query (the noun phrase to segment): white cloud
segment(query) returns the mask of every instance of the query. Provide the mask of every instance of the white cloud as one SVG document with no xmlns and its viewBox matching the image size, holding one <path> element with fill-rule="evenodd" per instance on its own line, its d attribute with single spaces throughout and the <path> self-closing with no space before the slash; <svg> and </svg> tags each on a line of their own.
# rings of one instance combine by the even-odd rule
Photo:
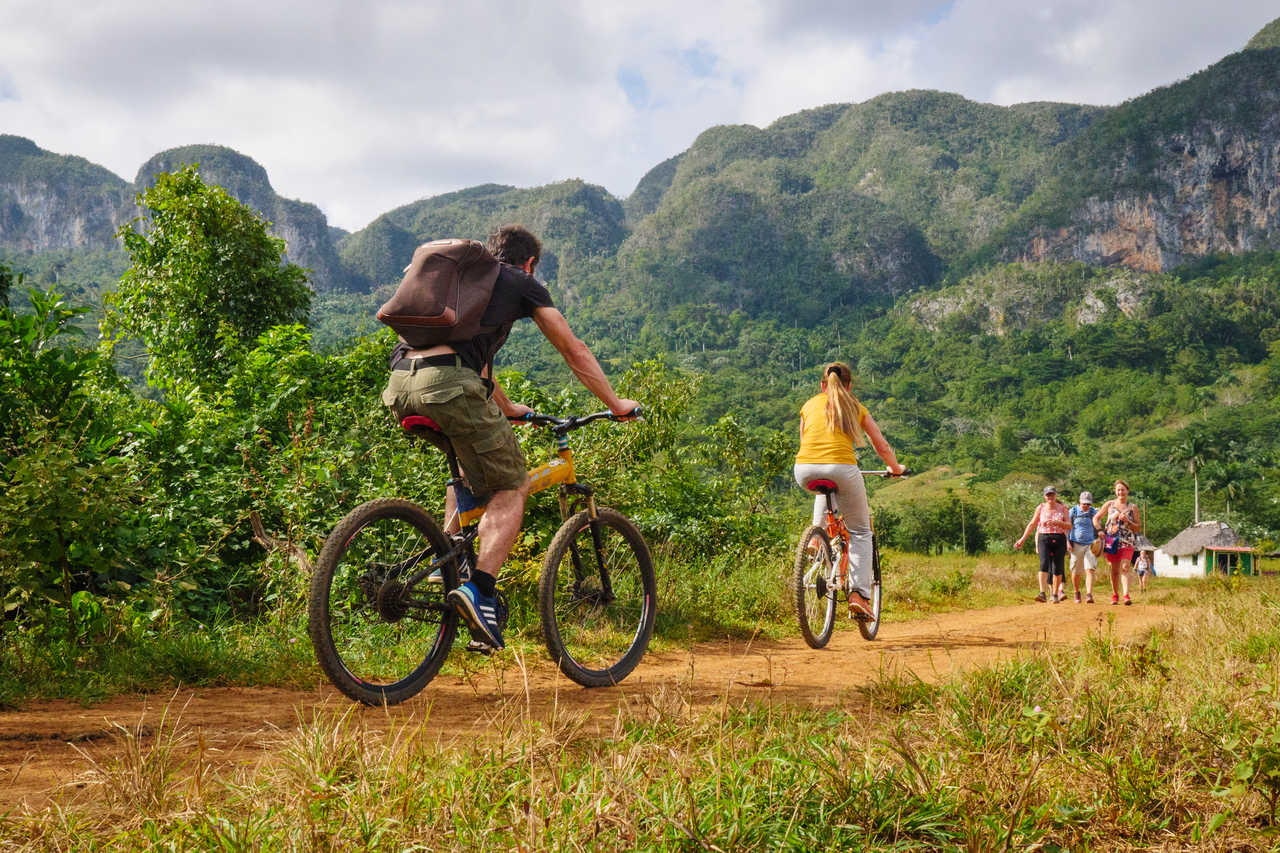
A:
<svg viewBox="0 0 1280 853">
<path fill-rule="evenodd" d="M 237 0 L 200 6 L 143 0 L 90 4 L 61 0 L 0 0 L 0 131 L 30 137 L 46 149 L 84 156 L 131 180 L 143 161 L 164 148 L 195 143 L 227 144 L 263 163 L 279 193 L 319 204 L 335 224 L 358 229 L 379 213 L 424 196 L 489 181 L 529 186 L 577 176 L 625 196 L 647 169 L 687 147 L 698 133 L 715 123 L 764 123 L 802 109 L 913 87 L 944 89 L 983 101 L 1061 100 L 1112 104 L 1187 75 L 1238 48 L 1277 13 L 1269 2 L 1061 0 L 1032 5 L 1016 0 L 788 0 L 623 3 L 604 0 L 553 0 L 521 6 L 502 1 L 378 0 L 359 5 L 337 0 Z"/>
</svg>

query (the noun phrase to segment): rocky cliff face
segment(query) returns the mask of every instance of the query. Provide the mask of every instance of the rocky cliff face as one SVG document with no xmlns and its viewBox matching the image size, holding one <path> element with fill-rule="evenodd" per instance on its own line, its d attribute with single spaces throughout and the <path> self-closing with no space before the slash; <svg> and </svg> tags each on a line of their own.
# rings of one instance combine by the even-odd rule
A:
<svg viewBox="0 0 1280 853">
<path fill-rule="evenodd" d="M 1264 133 L 1247 135 L 1227 127 L 1209 125 L 1190 133 L 1173 134 L 1159 142 L 1166 155 L 1154 173 L 1166 191 L 1125 194 L 1110 198 L 1089 198 L 1077 212 L 1070 227 L 1036 232 L 1020 260 L 1075 260 L 1097 265 L 1119 265 L 1150 272 L 1170 269 L 1194 258 L 1217 253 L 1236 253 L 1280 247 L 1280 121 L 1272 121 Z"/>
<path fill-rule="evenodd" d="M 918 295 L 907 302 L 908 312 L 927 329 L 938 332 L 946 322 L 958 322 L 961 332 L 1000 335 L 1048 322 L 1061 321 L 1077 326 L 1094 324 L 1109 318 L 1123 317 L 1132 319 L 1146 316 L 1155 297 L 1169 287 L 1168 276 L 1123 269 L 1102 270 L 1082 264 L 1016 263 L 997 267 L 974 276 L 957 285 Z"/>
<path fill-rule="evenodd" d="M 159 153 L 143 164 L 133 184 L 81 158 L 54 154 L 40 149 L 33 141 L 14 136 L 0 136 L 0 248 L 31 253 L 59 250 L 99 250 L 117 247 L 116 231 L 122 225 L 140 214 L 135 201 L 137 193 L 151 186 L 158 171 L 170 171 L 190 163 L 199 163 L 203 180 L 221 187 L 272 223 L 271 231 L 285 241 L 289 260 L 311 270 L 311 283 L 317 291 L 347 289 L 350 281 L 337 256 L 334 237 L 322 212 L 315 205 L 282 198 L 273 191 L 264 168 L 250 158 L 221 146 L 188 146 Z"/>
<path fill-rule="evenodd" d="M 316 205 L 280 197 L 272 188 L 265 169 L 252 159 L 222 146 L 198 145 L 171 149 L 153 156 L 140 168 L 134 184 L 140 191 L 152 185 L 157 172 L 170 172 L 196 162 L 203 180 L 221 187 L 240 202 L 252 208 L 271 224 L 270 231 L 285 241 L 287 256 L 290 261 L 310 270 L 313 288 L 321 291 L 350 289 L 350 277 L 343 269 L 325 216 Z"/>
<path fill-rule="evenodd" d="M 1082 185 L 1087 190 L 1077 203 L 1057 212 L 1066 225 L 1052 229 L 1030 221 L 1029 238 L 1015 256 L 1028 260 L 1075 260 L 1096 265 L 1120 265 L 1143 271 L 1166 270 L 1201 256 L 1280 248 L 1280 47 L 1264 46 L 1244 50 L 1183 81 L 1124 104 L 1080 137 L 1045 186 L 1068 198 Z M 1250 44 L 1268 44 L 1272 24 Z"/>
<path fill-rule="evenodd" d="M 104 248 L 114 245 L 115 230 L 129 218 L 132 190 L 128 183 L 108 171 L 81 158 L 54 154 L 41 149 L 28 139 L 0 134 L 0 247 L 25 252 L 86 248 Z"/>
</svg>

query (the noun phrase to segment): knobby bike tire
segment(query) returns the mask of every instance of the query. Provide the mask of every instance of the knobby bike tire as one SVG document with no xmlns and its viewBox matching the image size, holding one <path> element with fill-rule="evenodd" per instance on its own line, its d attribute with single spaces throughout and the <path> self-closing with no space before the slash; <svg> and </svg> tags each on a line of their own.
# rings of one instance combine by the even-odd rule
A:
<svg viewBox="0 0 1280 853">
<path fill-rule="evenodd" d="M 642 534 L 628 518 L 613 509 L 599 507 L 594 524 L 585 510 L 570 517 L 561 525 L 548 548 L 539 584 L 539 606 L 545 643 L 550 657 L 567 677 L 585 687 L 615 686 L 634 670 L 645 653 L 652 633 L 656 610 L 656 584 L 651 556 Z M 600 566 L 603 562 L 614 598 L 605 595 Z"/>
<path fill-rule="evenodd" d="M 881 622 L 882 584 L 880 560 L 878 550 L 878 545 L 873 537 L 872 546 L 873 566 L 873 584 L 871 601 L 874 620 L 857 620 L 859 630 L 863 638 L 870 641 L 875 639 Z"/>
<path fill-rule="evenodd" d="M 334 686 L 349 698 L 369 705 L 398 704 L 419 693 L 439 671 L 454 641 L 458 619 L 457 611 L 445 605 L 444 593 L 457 585 L 457 568 L 453 559 L 440 563 L 443 583 L 419 582 L 407 589 L 403 581 L 423 571 L 451 547 L 435 520 L 418 505 L 399 499 L 378 499 L 358 506 L 340 521 L 323 544 L 311 582 L 308 606 L 308 629 L 319 664 Z"/>
<path fill-rule="evenodd" d="M 795 611 L 801 633 L 808 645 L 816 649 L 823 648 L 829 641 L 833 631 L 835 619 L 837 586 L 832 583 L 833 554 L 828 535 L 820 526 L 809 526 L 801 536 L 796 552 L 792 582 Z M 816 541 L 817 547 L 811 547 Z"/>
</svg>

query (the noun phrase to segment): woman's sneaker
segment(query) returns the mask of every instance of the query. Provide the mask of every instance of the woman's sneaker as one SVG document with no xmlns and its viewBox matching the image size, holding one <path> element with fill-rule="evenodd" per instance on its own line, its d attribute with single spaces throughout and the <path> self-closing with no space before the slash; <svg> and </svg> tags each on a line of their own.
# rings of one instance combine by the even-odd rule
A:
<svg viewBox="0 0 1280 853">
<path fill-rule="evenodd" d="M 1080 604 L 1082 601 L 1081 593 L 1077 590 L 1074 595 L 1074 603 Z"/>
<path fill-rule="evenodd" d="M 1125 606 L 1129 606 L 1133 604 L 1130 597 L 1127 593 L 1124 597 L 1123 602 Z"/>
<path fill-rule="evenodd" d="M 1042 592 L 1038 593 L 1034 600 L 1043 603 L 1047 601 L 1046 593 Z"/>
<path fill-rule="evenodd" d="M 472 582 L 468 581 L 448 593 L 446 600 L 452 604 L 473 630 L 473 635 L 484 640 L 495 649 L 504 648 L 498 617 L 498 603 L 496 597 L 484 596 Z"/>
<path fill-rule="evenodd" d="M 1119 602 L 1119 598 L 1118 594 L 1112 594 L 1111 601 L 1111 605 L 1117 605 Z"/>
</svg>

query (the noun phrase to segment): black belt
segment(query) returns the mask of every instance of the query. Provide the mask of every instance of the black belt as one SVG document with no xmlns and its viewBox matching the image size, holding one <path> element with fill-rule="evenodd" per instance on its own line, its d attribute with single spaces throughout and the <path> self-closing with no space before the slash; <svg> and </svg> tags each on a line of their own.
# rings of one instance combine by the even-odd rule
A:
<svg viewBox="0 0 1280 853">
<path fill-rule="evenodd" d="M 413 358 L 404 357 L 395 362 L 392 366 L 392 370 L 402 370 L 409 371 L 428 366 L 465 366 L 462 361 L 461 356 L 455 353 L 448 353 L 429 356 Z"/>
</svg>

